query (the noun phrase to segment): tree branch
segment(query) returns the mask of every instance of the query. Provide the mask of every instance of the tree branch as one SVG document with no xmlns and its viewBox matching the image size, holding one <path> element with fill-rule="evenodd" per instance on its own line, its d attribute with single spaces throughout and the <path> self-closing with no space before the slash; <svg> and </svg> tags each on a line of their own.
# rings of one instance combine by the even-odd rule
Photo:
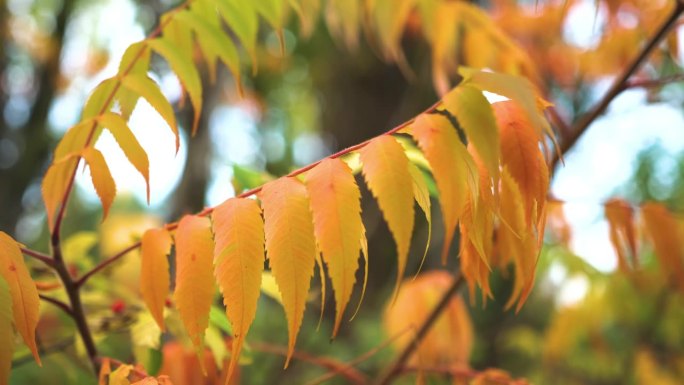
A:
<svg viewBox="0 0 684 385">
<path fill-rule="evenodd" d="M 681 73 L 656 79 L 639 79 L 627 82 L 625 88 L 657 88 L 662 87 L 671 83 L 680 82 L 684 81 L 684 74 Z"/>
<path fill-rule="evenodd" d="M 49 266 L 49 267 L 54 268 L 55 266 L 55 261 L 49 256 L 40 252 L 29 249 L 24 247 L 20 247 L 22 253 L 25 255 L 29 256 L 38 260 Z"/>
<path fill-rule="evenodd" d="M 68 315 L 73 318 L 73 314 L 72 310 L 69 306 L 69 305 L 61 301 L 46 295 L 40 294 L 39 293 L 39 298 L 44 301 L 52 304 L 59 308 L 63 311 Z"/>
<path fill-rule="evenodd" d="M 569 136 L 565 137 L 560 144 L 560 153 L 564 154 L 571 148 L 594 121 L 603 114 L 612 101 L 623 91 L 628 88 L 628 80 L 643 64 L 653 51 L 667 35 L 677 21 L 684 10 L 684 0 L 677 0 L 674 10 L 647 43 L 638 55 L 613 83 L 608 91 L 596 106 L 588 113 L 578 120 L 574 126 L 573 130 L 569 131 Z M 551 170 L 555 169 L 560 157 L 555 154 L 550 166 Z"/>
<path fill-rule="evenodd" d="M 452 284 L 444 293 L 437 304 L 418 330 L 414 337 L 388 369 L 381 374 L 375 382 L 378 385 L 385 385 L 390 384 L 395 377 L 400 374 L 406 362 L 418 347 L 431 328 L 437 320 L 443 311 L 447 308 L 452 296 L 456 294 L 464 282 L 463 275 L 459 272 L 454 279 Z"/>
<path fill-rule="evenodd" d="M 483 373 L 483 372 L 465 368 L 441 367 L 432 367 L 405 366 L 401 367 L 398 375 L 401 375 L 414 372 L 425 372 L 446 375 L 457 378 L 469 380 L 475 378 Z M 510 385 L 518 383 L 517 380 L 493 377 L 492 375 L 486 378 L 486 384 L 493 384 Z"/>
</svg>

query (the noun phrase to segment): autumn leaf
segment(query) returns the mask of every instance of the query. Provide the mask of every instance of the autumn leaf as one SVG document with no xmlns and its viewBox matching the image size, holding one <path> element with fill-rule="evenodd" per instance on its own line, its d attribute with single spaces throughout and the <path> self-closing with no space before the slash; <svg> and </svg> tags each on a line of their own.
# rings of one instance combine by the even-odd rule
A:
<svg viewBox="0 0 684 385">
<path fill-rule="evenodd" d="M 430 193 L 426 182 L 422 172 L 412 163 L 409 162 L 408 169 L 411 176 L 413 194 L 416 202 L 423 212 L 428 226 L 428 232 L 423 256 L 416 275 L 420 272 L 428 253 L 432 234 L 432 223 L 431 206 Z"/>
<path fill-rule="evenodd" d="M 34 283 L 24 262 L 23 256 L 18 244 L 8 235 L 0 230 L 0 274 L 9 288 L 12 300 L 12 312 L 14 319 L 14 325 L 16 329 L 22 337 L 25 343 L 29 348 L 38 364 L 42 366 L 35 339 L 35 333 L 39 317 L 39 299 L 38 292 Z"/>
<path fill-rule="evenodd" d="M 397 278 L 392 298 L 396 297 L 399 289 L 399 285 L 403 278 L 407 262 L 414 222 L 414 182 L 409 169 L 409 161 L 402 146 L 391 136 L 383 135 L 373 140 L 366 146 L 359 151 L 363 167 L 362 171 L 371 192 L 376 199 L 397 245 Z"/>
<path fill-rule="evenodd" d="M 176 245 L 176 274 L 174 300 L 184 326 L 198 354 L 202 353 L 204 345 L 203 337 L 208 324 L 209 314 L 215 290 L 213 275 L 213 259 L 214 243 L 212 238 L 211 225 L 209 219 L 192 215 L 186 215 L 179 222 L 175 237 Z"/>
<path fill-rule="evenodd" d="M 231 323 L 234 339 L 232 343 L 232 353 L 227 378 L 230 379 L 240 356 L 242 346 L 251 324 L 255 317 L 260 290 L 265 257 L 264 232 L 264 224 L 261 214 L 261 209 L 255 199 L 231 198 L 215 208 L 212 214 L 213 226 L 215 236 L 214 259 L 216 280 L 223 295 L 226 314 Z"/>
<path fill-rule="evenodd" d="M 285 365 L 286 368 L 293 353 L 297 336 L 302 320 L 314 267 L 316 250 L 313 221 L 309 206 L 309 199 L 305 186 L 295 178 L 284 177 L 265 184 L 260 194 L 264 215 L 266 247 L 269 262 L 280 291 L 288 323 L 288 332 L 289 336 L 287 357 Z"/>
<path fill-rule="evenodd" d="M 445 230 L 445 235 L 442 253 L 442 262 L 445 263 L 458 221 L 462 214 L 466 204 L 468 195 L 477 195 L 477 189 L 478 181 L 476 167 L 465 146 L 460 141 L 455 129 L 444 116 L 432 114 L 421 114 L 415 121 L 410 130 L 411 135 L 415 138 L 430 164 L 437 185 Z"/>
<path fill-rule="evenodd" d="M 641 205 L 641 215 L 644 222 L 644 228 L 647 234 L 652 240 L 656 255 L 661 265 L 663 275 L 667 277 L 681 289 L 679 290 L 684 290 L 684 222 L 670 213 L 662 204 L 651 202 Z"/>
<path fill-rule="evenodd" d="M 621 199 L 614 198 L 607 201 L 604 205 L 604 214 L 609 226 L 609 238 L 618 257 L 618 267 L 622 272 L 627 273 L 630 269 L 630 259 L 633 267 L 637 267 L 637 244 L 636 227 L 634 221 L 634 211 L 629 203 Z"/>
<path fill-rule="evenodd" d="M 0 385 L 9 385 L 9 380 L 12 363 L 14 348 L 13 303 L 10 291 L 10 287 L 4 278 L 0 277 Z"/>
<path fill-rule="evenodd" d="M 93 147 L 88 147 L 83 150 L 81 154 L 90 168 L 91 179 L 96 192 L 102 204 L 103 210 L 103 221 L 107 216 L 110 208 L 116 194 L 116 186 L 106 162 L 101 152 Z"/>
<path fill-rule="evenodd" d="M 310 199 L 310 205 L 313 216 L 314 230 L 318 247 L 327 266 L 335 295 L 336 309 L 335 324 L 333 328 L 333 337 L 337 334 L 343 314 L 351 296 L 355 281 L 355 274 L 358 267 L 360 244 L 363 229 L 361 219 L 360 192 L 349 167 L 342 160 L 326 158 L 306 174 L 306 185 Z"/>
<path fill-rule="evenodd" d="M 169 289 L 170 281 L 169 266 L 167 258 L 171 250 L 173 241 L 168 231 L 164 229 L 151 229 L 144 232 L 141 242 L 141 259 L 140 288 L 143 299 L 148 307 L 160 329 L 164 330 L 164 309 Z"/>
</svg>

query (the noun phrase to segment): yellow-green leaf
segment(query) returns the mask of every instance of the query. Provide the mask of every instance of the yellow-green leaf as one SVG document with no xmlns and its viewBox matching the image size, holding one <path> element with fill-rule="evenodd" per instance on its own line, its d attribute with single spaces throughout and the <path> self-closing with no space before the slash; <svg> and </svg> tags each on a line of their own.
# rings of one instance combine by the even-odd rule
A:
<svg viewBox="0 0 684 385">
<path fill-rule="evenodd" d="M 150 65 L 151 51 L 144 41 L 132 44 L 127 48 L 122 57 L 119 66 L 119 74 L 130 74 L 132 73 L 146 75 Z M 139 95 L 124 87 L 122 87 L 117 90 L 116 96 L 119 106 L 121 114 L 126 121 L 129 119 L 139 99 Z"/>
<path fill-rule="evenodd" d="M 222 17 L 226 23 L 237 36 L 252 59 L 252 64 L 253 72 L 256 72 L 256 43 L 258 31 L 258 16 L 255 9 L 255 2 L 247 2 L 239 0 L 216 1 L 215 3 Z"/>
<path fill-rule="evenodd" d="M 423 257 L 416 273 L 416 277 L 420 271 L 426 258 L 431 239 L 432 231 L 431 202 L 429 190 L 423 174 L 413 163 L 409 162 L 408 166 L 409 172 L 411 176 L 413 193 L 416 202 L 423 212 L 427 221 L 428 229 L 427 239 Z"/>
<path fill-rule="evenodd" d="M 81 152 L 81 154 L 89 166 L 93 185 L 101 201 L 103 208 L 103 221 L 107 216 L 110 208 L 116 194 L 116 186 L 105 160 L 101 152 L 93 147 L 88 147 Z"/>
<path fill-rule="evenodd" d="M 14 339 L 13 312 L 12 310 L 13 304 L 9 286 L 3 277 L 0 277 L 0 385 L 9 385 L 9 377 L 11 369 L 14 346 Z"/>
<path fill-rule="evenodd" d="M 171 250 L 173 241 L 169 233 L 166 229 L 151 229 L 146 231 L 143 235 L 141 243 L 141 257 L 140 288 L 143 299 L 160 328 L 164 331 L 164 309 L 170 285 L 170 277 L 168 260 L 167 258 Z"/>
<path fill-rule="evenodd" d="M 165 58 L 169 64 L 171 68 L 187 91 L 193 106 L 194 114 L 192 129 L 192 134 L 195 135 L 201 114 L 202 106 L 202 85 L 200 76 L 196 67 L 191 59 L 189 52 L 183 52 L 177 46 L 173 44 L 167 39 L 163 37 L 149 41 L 149 47 Z"/>
<path fill-rule="evenodd" d="M 445 229 L 445 235 L 442 253 L 442 262 L 445 263 L 458 221 L 462 214 L 465 207 L 468 195 L 477 195 L 478 189 L 477 169 L 472 158 L 463 144 L 459 139 L 455 129 L 444 116 L 433 114 L 421 114 L 415 121 L 410 130 L 430 164 L 437 185 Z"/>
<path fill-rule="evenodd" d="M 12 298 L 12 312 L 16 329 L 22 337 L 24 341 L 31 351 L 38 364 L 41 365 L 41 361 L 39 356 L 35 338 L 35 332 L 39 317 L 39 298 L 35 283 L 34 283 L 24 262 L 23 256 L 18 244 L 8 235 L 0 230 L 0 274 L 7 284 Z"/>
<path fill-rule="evenodd" d="M 358 265 L 360 246 L 359 240 L 362 235 L 362 229 L 360 199 L 360 192 L 351 171 L 345 162 L 339 159 L 326 158 L 306 174 L 306 185 L 310 199 L 311 210 L 313 214 L 314 228 L 317 244 L 328 269 L 328 273 L 331 279 L 336 303 L 336 314 L 333 332 L 333 337 L 337 334 L 344 312 L 352 293 L 355 282 L 355 275 Z"/>
<path fill-rule="evenodd" d="M 360 150 L 360 156 L 363 167 L 362 171 L 368 186 L 373 196 L 377 199 L 380 208 L 396 243 L 398 260 L 397 267 L 398 273 L 393 296 L 395 299 L 399 289 L 399 285 L 403 278 L 408 257 L 414 223 L 414 199 L 412 178 L 409 169 L 409 161 L 402 146 L 392 137 L 388 135 L 382 135 L 372 141 Z"/>
<path fill-rule="evenodd" d="M 314 267 L 316 250 L 314 235 L 313 221 L 309 206 L 309 199 L 305 186 L 294 178 L 284 177 L 268 183 L 264 186 L 260 196 L 264 213 L 266 246 L 267 254 L 273 274 L 279 287 L 288 323 L 288 332 L 289 336 L 286 368 L 294 350 L 296 339 L 302 320 Z"/>
<path fill-rule="evenodd" d="M 255 200 L 242 198 L 231 198 L 215 208 L 212 216 L 215 238 L 214 259 L 216 280 L 223 295 L 227 316 L 231 323 L 234 337 L 230 364 L 227 377 L 230 378 L 238 361 L 244 340 L 255 317 L 258 299 L 260 294 L 261 280 L 265 257 L 264 232 L 264 225 L 261 213 L 261 209 Z"/>
<path fill-rule="evenodd" d="M 166 122 L 174 134 L 176 139 L 176 151 L 178 151 L 180 140 L 178 129 L 174 112 L 172 107 L 164 96 L 155 82 L 146 75 L 138 74 L 130 74 L 121 79 L 123 86 L 136 93 L 147 100 L 150 105 L 155 109 Z"/>
<path fill-rule="evenodd" d="M 496 185 L 498 185 L 499 169 L 499 134 L 492 107 L 479 89 L 468 85 L 463 85 L 455 88 L 442 99 L 447 110 L 454 115 L 465 132 L 470 143 L 472 143 L 480 157 L 486 166 L 490 176 L 494 179 Z"/>
<path fill-rule="evenodd" d="M 114 100 L 111 96 L 114 92 L 117 85 L 117 79 L 113 77 L 104 80 L 96 86 L 86 101 L 82 114 L 82 119 L 85 120 L 96 116 L 110 109 Z"/>
<path fill-rule="evenodd" d="M 144 177 L 146 184 L 146 194 L 148 205 L 150 200 L 149 167 L 149 162 L 147 154 L 138 141 L 128 126 L 125 119 L 120 115 L 111 112 L 107 112 L 98 118 L 99 124 L 108 129 L 112 134 L 129 161 L 138 171 Z"/>
<path fill-rule="evenodd" d="M 211 225 L 209 219 L 193 215 L 186 215 L 180 221 L 175 235 L 176 247 L 176 274 L 174 300 L 184 326 L 200 358 L 200 362 L 204 371 L 204 366 L 202 357 L 204 344 L 203 337 L 209 321 L 209 314 L 214 294 L 213 261 L 214 242 L 212 238 Z"/>
<path fill-rule="evenodd" d="M 41 189 L 43 200 L 45 205 L 49 228 L 51 233 L 53 230 L 56 211 L 62 202 L 68 184 L 73 172 L 77 165 L 78 159 L 74 157 L 67 157 L 55 162 L 49 167 L 42 181 Z"/>
<path fill-rule="evenodd" d="M 362 1 L 337 0 L 328 0 L 327 7 L 325 16 L 328 28 L 333 35 L 344 41 L 349 49 L 355 49 L 358 44 L 359 27 L 362 17 Z"/>
</svg>

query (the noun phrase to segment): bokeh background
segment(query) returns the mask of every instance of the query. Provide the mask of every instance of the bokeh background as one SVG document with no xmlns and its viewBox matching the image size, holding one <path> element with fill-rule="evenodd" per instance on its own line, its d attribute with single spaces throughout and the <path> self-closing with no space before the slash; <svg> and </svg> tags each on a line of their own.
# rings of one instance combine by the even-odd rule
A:
<svg viewBox="0 0 684 385">
<path fill-rule="evenodd" d="M 616 272 L 617 261 L 603 216 L 603 202 L 616 195 L 636 204 L 651 200 L 663 201 L 675 214 L 684 212 L 684 83 L 674 82 L 663 87 L 634 87 L 622 93 L 566 156 L 564 165 L 555 170 L 551 189 L 573 231 L 568 247 L 557 233 L 550 232 L 539 263 L 536 288 L 520 314 L 502 309 L 512 284 L 498 271 L 493 278 L 495 299 L 484 305 L 478 299 L 467 307 L 474 327 L 474 347 L 469 362 L 475 370 L 496 367 L 539 384 L 679 384 L 684 372 L 684 297 L 663 283 L 650 248 L 644 245 L 639 256 L 644 268 L 632 277 Z M 182 97 L 179 82 L 159 57 L 153 58 L 153 77 L 176 108 L 184 130 L 179 153 L 174 153 L 173 138 L 165 124 L 144 101 L 140 101 L 129 124 L 150 156 L 152 196 L 149 208 L 145 203 L 145 186 L 108 132 L 97 143 L 111 165 L 119 194 L 109 219 L 101 224 L 100 206 L 86 171 L 77 176 L 77 187 L 64 226 L 65 254 L 73 272 L 82 272 L 136 239 L 144 229 L 217 204 L 239 192 L 376 135 L 416 115 L 439 98 L 432 86 L 429 50 L 422 38 L 408 30 L 402 43 L 413 73 L 409 77 L 395 65 L 384 62 L 365 39 L 354 52 L 332 38 L 322 22 L 307 39 L 299 37 L 295 18 L 285 31 L 286 53 L 282 57 L 276 34 L 264 27 L 257 75 L 243 77 L 246 94 L 240 99 L 231 75 L 222 67 L 213 86 L 203 66 L 205 105 L 196 137 L 188 136 L 192 110 Z M 124 49 L 153 30 L 160 14 L 178 3 L 170 0 L 0 0 L 0 196 L 0 228 L 34 249 L 48 250 L 46 222 L 39 185 L 58 139 L 78 118 L 86 97 L 98 82 L 114 73 Z M 646 0 L 509 1 L 492 0 L 475 2 L 491 10 L 501 27 L 525 48 L 537 65 L 548 96 L 567 121 L 592 107 L 670 9 L 672 1 Z M 362 205 L 371 256 L 368 291 L 355 321 L 343 326 L 338 338 L 331 344 L 332 305 L 326 310 L 319 330 L 320 288 L 316 276 L 297 349 L 346 361 L 385 342 L 389 336 L 381 321 L 396 275 L 394 245 L 379 209 L 362 183 Z M 151 372 L 164 365 L 194 365 L 178 345 L 163 351 L 154 341 L 158 335 L 137 294 L 139 256 L 133 253 L 93 282 L 85 297 L 88 315 L 103 352 L 124 361 L 141 360 Z M 45 304 L 38 339 L 44 353 L 44 368 L 38 369 L 23 347 L 15 355 L 12 384 L 94 383 L 69 319 Z M 304 383 L 324 371 L 301 361 L 282 371 L 283 357 L 248 349 L 240 372 L 244 383 Z M 260 298 L 258 314 L 247 341 L 287 344 L 285 320 L 278 301 L 267 295 Z M 681 73 L 684 28 L 678 27 L 638 76 L 656 78 Z M 414 243 L 407 271 L 412 276 L 417 270 L 428 233 L 424 219 L 417 213 Z M 444 269 L 437 254 L 442 240 L 439 212 L 433 209 L 435 227 L 424 270 Z M 359 365 L 359 369 L 376 374 L 394 355 L 390 347 Z M 222 355 L 219 331 L 208 337 L 214 355 Z M 49 282 L 49 273 L 35 264 L 36 274 Z M 426 379 L 428 383 L 448 383 L 437 375 Z M 458 265 L 455 255 L 446 268 L 454 271 Z"/>
</svg>

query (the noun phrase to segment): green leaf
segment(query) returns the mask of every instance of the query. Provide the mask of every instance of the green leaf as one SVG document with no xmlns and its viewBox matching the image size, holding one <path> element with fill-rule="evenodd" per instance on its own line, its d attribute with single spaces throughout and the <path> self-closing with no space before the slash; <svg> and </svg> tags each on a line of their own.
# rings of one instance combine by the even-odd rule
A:
<svg viewBox="0 0 684 385">
<path fill-rule="evenodd" d="M 122 57 L 119 66 L 119 74 L 133 74 L 131 73 L 146 75 L 150 64 L 151 50 L 146 46 L 146 41 L 142 41 L 129 46 Z M 125 120 L 129 119 L 139 99 L 139 95 L 126 88 L 119 88 L 116 94 L 116 99 L 118 102 L 121 113 Z"/>
<path fill-rule="evenodd" d="M 149 46 L 156 52 L 165 58 L 179 79 L 183 86 L 187 91 L 194 109 L 194 116 L 192 129 L 193 136 L 196 132 L 201 114 L 202 106 L 202 85 L 200 76 L 196 67 L 192 60 L 190 59 L 192 51 L 183 51 L 169 39 L 162 37 L 150 41 Z"/>
</svg>

